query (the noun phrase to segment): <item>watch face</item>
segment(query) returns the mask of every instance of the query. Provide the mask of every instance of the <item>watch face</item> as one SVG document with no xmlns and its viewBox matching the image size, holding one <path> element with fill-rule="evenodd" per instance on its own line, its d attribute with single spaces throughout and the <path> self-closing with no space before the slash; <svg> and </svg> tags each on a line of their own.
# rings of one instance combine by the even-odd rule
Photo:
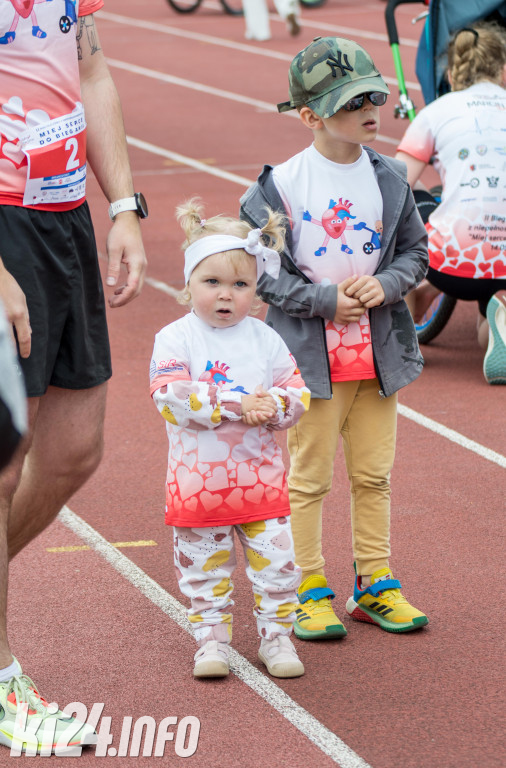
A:
<svg viewBox="0 0 506 768">
<path fill-rule="evenodd" d="M 135 198 L 137 205 L 137 211 L 141 219 L 142 218 L 146 218 L 148 215 L 148 209 L 146 201 L 144 195 L 141 193 L 135 193 Z"/>
</svg>

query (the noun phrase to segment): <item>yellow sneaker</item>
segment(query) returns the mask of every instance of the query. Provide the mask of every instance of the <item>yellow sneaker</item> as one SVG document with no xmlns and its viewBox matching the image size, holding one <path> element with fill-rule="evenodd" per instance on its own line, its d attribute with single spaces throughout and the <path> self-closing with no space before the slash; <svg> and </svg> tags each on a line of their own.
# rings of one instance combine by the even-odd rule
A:
<svg viewBox="0 0 506 768">
<path fill-rule="evenodd" d="M 415 630 L 428 624 L 428 617 L 408 603 L 400 591 L 401 585 L 399 581 L 393 578 L 391 571 L 387 566 L 374 572 L 371 578 L 371 586 L 364 589 L 359 588 L 359 575 L 355 580 L 354 595 L 347 600 L 346 609 L 351 617 L 356 620 L 375 624 L 387 631 L 397 633 Z"/>
<path fill-rule="evenodd" d="M 296 610 L 296 620 L 294 624 L 294 633 L 301 640 L 313 640 L 343 637 L 347 634 L 346 629 L 337 617 L 331 606 L 331 599 L 335 597 L 333 591 L 328 587 L 326 578 L 321 575 L 312 575 L 305 578 L 298 590 L 299 604 Z"/>
</svg>

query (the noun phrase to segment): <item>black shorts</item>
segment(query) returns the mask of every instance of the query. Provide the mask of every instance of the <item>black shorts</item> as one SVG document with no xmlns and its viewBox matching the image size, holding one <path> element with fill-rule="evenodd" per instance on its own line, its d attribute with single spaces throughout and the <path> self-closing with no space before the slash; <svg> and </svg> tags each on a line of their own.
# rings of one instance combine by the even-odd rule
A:
<svg viewBox="0 0 506 768">
<path fill-rule="evenodd" d="M 488 303 L 491 297 L 498 291 L 502 289 L 506 289 L 506 280 L 500 279 L 469 278 L 452 275 L 435 270 L 429 266 L 427 277 L 430 283 L 444 293 L 454 298 L 461 300 L 478 302 L 480 314 L 485 318 Z"/>
<path fill-rule="evenodd" d="M 28 397 L 42 396 L 50 385 L 73 390 L 90 388 L 105 382 L 112 374 L 103 289 L 93 228 L 88 205 L 84 204 L 70 211 L 49 212 L 8 205 L 0 205 L 0 254 L 5 266 L 17 281 L 26 295 L 32 330 L 31 351 L 29 358 L 19 360 L 24 375 Z"/>
</svg>

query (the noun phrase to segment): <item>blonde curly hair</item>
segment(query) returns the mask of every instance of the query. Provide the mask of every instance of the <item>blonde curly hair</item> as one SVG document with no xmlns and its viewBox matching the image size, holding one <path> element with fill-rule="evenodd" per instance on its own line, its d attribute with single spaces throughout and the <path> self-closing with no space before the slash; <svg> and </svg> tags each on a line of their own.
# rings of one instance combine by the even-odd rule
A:
<svg viewBox="0 0 506 768">
<path fill-rule="evenodd" d="M 453 91 L 463 90 L 480 81 L 490 81 L 503 84 L 503 72 L 506 61 L 506 30 L 495 22 L 478 22 L 457 32 L 450 43 L 448 50 L 448 73 Z"/>
<path fill-rule="evenodd" d="M 217 215 L 208 219 L 204 219 L 204 206 L 201 199 L 197 197 L 193 197 L 176 207 L 176 218 L 183 230 L 185 237 L 182 247 L 183 251 L 195 241 L 207 236 L 221 234 L 230 235 L 245 239 L 253 227 L 243 220 L 224 215 Z M 281 253 L 284 247 L 285 239 L 285 218 L 282 214 L 266 208 L 267 216 L 267 223 L 261 228 L 267 246 Z M 253 258 L 242 249 L 226 251 L 224 255 L 233 263 L 240 264 L 243 260 Z M 183 304 L 188 304 L 192 301 L 188 283 L 176 300 Z M 255 309 L 259 309 L 261 301 Z"/>
</svg>

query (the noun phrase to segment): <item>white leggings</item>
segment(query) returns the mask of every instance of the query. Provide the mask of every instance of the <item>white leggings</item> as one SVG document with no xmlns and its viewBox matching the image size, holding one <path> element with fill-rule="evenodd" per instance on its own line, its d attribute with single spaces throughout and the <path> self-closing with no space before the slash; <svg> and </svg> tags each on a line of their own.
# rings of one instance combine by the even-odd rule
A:
<svg viewBox="0 0 506 768">
<path fill-rule="evenodd" d="M 246 27 L 246 38 L 258 40 L 266 40 L 270 39 L 270 26 L 268 8 L 266 0 L 243 0 L 243 5 Z M 299 7 L 298 0 L 274 0 L 275 7 L 281 18 L 286 19 L 288 15 L 293 14 L 298 18 L 299 16 Z"/>
<path fill-rule="evenodd" d="M 175 566 L 181 592 L 191 600 L 188 617 L 193 626 L 194 635 L 198 645 L 202 646 L 209 640 L 230 643 L 232 636 L 232 616 L 230 610 L 234 603 L 231 598 L 233 587 L 231 578 L 237 563 L 234 544 L 234 528 L 243 549 L 247 563 L 246 572 L 253 586 L 255 605 L 253 612 L 256 618 L 259 637 L 270 639 L 280 634 L 289 635 L 292 629 L 297 601 L 297 588 L 300 582 L 300 569 L 295 563 L 293 543 L 289 517 L 218 527 L 192 528 L 174 527 L 174 550 Z"/>
</svg>

